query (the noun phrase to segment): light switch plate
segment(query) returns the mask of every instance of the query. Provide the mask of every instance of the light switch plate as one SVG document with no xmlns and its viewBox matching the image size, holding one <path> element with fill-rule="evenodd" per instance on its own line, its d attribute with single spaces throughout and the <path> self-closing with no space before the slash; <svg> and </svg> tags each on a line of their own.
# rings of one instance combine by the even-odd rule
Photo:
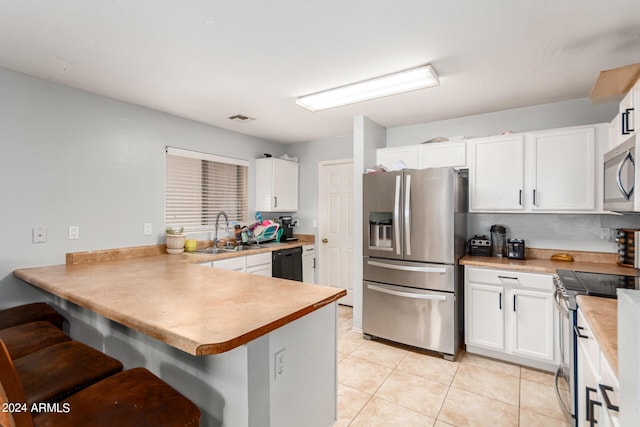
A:
<svg viewBox="0 0 640 427">
<path fill-rule="evenodd" d="M 68 229 L 68 239 L 71 240 L 76 240 L 80 238 L 79 232 L 80 234 L 79 226 L 69 226 Z"/>
</svg>

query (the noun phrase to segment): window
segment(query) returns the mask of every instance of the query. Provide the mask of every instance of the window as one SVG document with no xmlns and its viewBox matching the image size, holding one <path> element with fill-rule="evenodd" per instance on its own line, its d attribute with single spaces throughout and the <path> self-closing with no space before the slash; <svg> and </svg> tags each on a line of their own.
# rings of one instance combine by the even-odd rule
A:
<svg viewBox="0 0 640 427">
<path fill-rule="evenodd" d="M 166 226 L 176 228 L 184 227 L 185 231 L 199 231 L 212 230 L 218 212 L 223 211 L 227 214 L 230 221 L 246 222 L 248 215 L 248 161 L 218 156 L 198 152 L 166 147 Z"/>
</svg>

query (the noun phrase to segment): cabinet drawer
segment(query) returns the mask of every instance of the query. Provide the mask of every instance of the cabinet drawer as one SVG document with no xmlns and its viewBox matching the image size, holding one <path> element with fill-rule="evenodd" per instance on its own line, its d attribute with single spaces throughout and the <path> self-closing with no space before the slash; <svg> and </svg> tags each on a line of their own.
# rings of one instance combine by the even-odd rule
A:
<svg viewBox="0 0 640 427">
<path fill-rule="evenodd" d="M 216 268 L 227 269 L 225 270 L 244 271 L 245 269 L 245 257 L 237 257 L 233 258 L 213 261 L 212 267 Z"/>
<path fill-rule="evenodd" d="M 247 268 L 265 264 L 270 264 L 272 259 L 272 255 L 273 254 L 270 252 L 258 254 L 246 256 L 246 264 Z"/>
<path fill-rule="evenodd" d="M 510 270 L 499 270 L 480 268 L 467 267 L 466 272 L 468 281 L 474 283 L 482 283 L 502 286 L 507 285 L 514 287 L 519 287 L 553 291 L 553 276 L 544 274 L 528 273 Z"/>
</svg>

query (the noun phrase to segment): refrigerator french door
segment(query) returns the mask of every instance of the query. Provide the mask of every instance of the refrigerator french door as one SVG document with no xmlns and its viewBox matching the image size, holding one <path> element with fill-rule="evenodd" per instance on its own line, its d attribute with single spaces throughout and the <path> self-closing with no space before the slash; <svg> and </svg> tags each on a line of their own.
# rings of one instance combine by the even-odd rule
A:
<svg viewBox="0 0 640 427">
<path fill-rule="evenodd" d="M 461 269 L 456 262 L 463 255 L 466 232 L 466 179 L 450 167 L 364 175 L 363 180 L 364 235 L 363 250 L 363 331 L 366 337 L 376 337 L 439 352 L 449 359 L 455 358 L 461 337 L 462 298 L 461 293 Z"/>
<path fill-rule="evenodd" d="M 391 259 L 399 259 L 453 264 L 460 249 L 464 250 L 464 235 L 455 235 L 456 231 L 463 232 L 466 209 L 466 198 L 462 195 L 466 180 L 454 170 L 449 168 L 421 169 L 363 175 L 364 240 L 363 256 Z"/>
</svg>

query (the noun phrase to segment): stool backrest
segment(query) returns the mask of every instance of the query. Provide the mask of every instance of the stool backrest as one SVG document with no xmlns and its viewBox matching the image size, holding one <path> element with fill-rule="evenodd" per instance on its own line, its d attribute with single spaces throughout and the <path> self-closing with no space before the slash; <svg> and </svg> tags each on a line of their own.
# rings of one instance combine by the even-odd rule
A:
<svg viewBox="0 0 640 427">
<path fill-rule="evenodd" d="M 33 421 L 31 417 L 23 388 L 11 358 L 3 341 L 0 339 L 0 405 L 7 403 L 9 409 L 18 409 L 12 412 L 8 412 L 0 411 L 0 426 L 13 427 L 34 427 Z"/>
</svg>

